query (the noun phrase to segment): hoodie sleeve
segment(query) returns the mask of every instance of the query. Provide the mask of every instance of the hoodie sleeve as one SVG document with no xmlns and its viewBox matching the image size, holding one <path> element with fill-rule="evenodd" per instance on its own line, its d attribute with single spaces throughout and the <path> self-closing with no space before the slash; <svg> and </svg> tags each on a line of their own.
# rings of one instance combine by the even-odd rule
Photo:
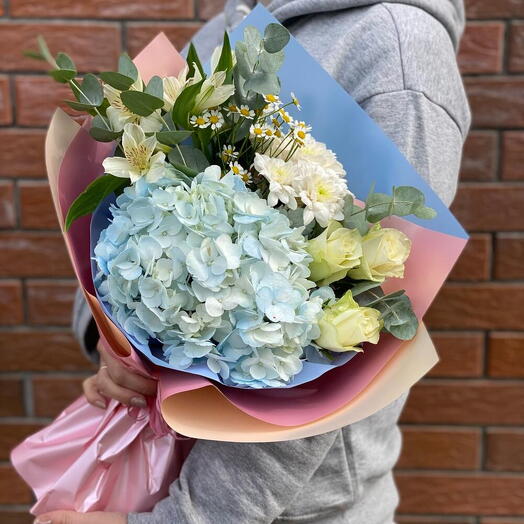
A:
<svg viewBox="0 0 524 524">
<path fill-rule="evenodd" d="M 74 302 L 72 320 L 72 330 L 84 353 L 93 363 L 98 363 L 99 357 L 96 347 L 99 339 L 98 329 L 92 316 L 91 311 L 85 300 L 84 296 L 80 289 L 77 289 Z"/>
<path fill-rule="evenodd" d="M 170 487 L 170 496 L 157 504 L 151 513 L 128 514 L 128 524 L 224 524 L 233 523 L 270 524 L 281 514 L 314 474 L 335 442 L 339 434 L 339 430 L 325 434 L 295 441 L 259 444 L 230 443 L 201 440 L 197 442 L 183 466 L 180 476 Z"/>
</svg>

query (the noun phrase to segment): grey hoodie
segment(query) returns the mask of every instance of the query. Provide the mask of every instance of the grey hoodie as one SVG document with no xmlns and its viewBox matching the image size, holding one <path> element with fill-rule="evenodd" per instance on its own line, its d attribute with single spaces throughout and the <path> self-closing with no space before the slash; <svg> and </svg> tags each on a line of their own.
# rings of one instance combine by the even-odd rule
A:
<svg viewBox="0 0 524 524">
<path fill-rule="evenodd" d="M 302 44 L 378 123 L 447 204 L 451 203 L 455 192 L 462 147 L 470 122 L 469 109 L 456 63 L 455 53 L 464 24 L 462 0 L 410 0 L 383 2 L 376 0 L 275 0 L 267 5 L 275 16 L 290 29 Z M 184 465 L 180 477 L 171 487 L 170 496 L 157 504 L 153 512 L 129 515 L 128 524 L 267 524 L 271 523 L 318 524 L 388 524 L 393 522 L 398 498 L 391 472 L 400 451 L 400 437 L 397 420 L 405 400 L 405 396 L 367 419 L 337 431 L 311 438 L 289 442 L 266 444 L 244 444 L 198 441 Z M 232 28 L 248 13 L 253 4 L 252 0 L 229 0 L 224 12 L 208 23 L 194 38 L 202 57 L 207 57 L 219 42 L 224 27 Z M 80 339 L 92 348 L 93 341 L 84 327 L 89 317 L 80 304 L 76 316 L 76 329 Z"/>
</svg>

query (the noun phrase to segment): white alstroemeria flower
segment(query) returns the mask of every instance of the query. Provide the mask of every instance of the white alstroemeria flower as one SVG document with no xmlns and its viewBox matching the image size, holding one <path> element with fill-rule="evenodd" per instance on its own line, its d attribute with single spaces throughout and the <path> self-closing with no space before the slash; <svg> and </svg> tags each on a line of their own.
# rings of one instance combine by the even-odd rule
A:
<svg viewBox="0 0 524 524">
<path fill-rule="evenodd" d="M 226 79 L 226 71 L 219 71 L 206 78 L 203 83 L 199 93 L 196 97 L 193 112 L 198 114 L 208 109 L 216 107 L 223 103 L 233 95 L 235 90 L 234 85 L 230 84 L 223 85 Z"/>
<path fill-rule="evenodd" d="M 154 153 L 157 143 L 156 138 L 153 136 L 146 138 L 144 131 L 140 126 L 132 123 L 127 123 L 124 127 L 122 142 L 125 158 L 119 157 L 113 157 L 107 158 L 103 161 L 103 165 L 105 172 L 121 178 L 130 178 L 133 184 L 144 175 L 148 181 L 154 182 L 161 178 L 166 172 L 165 155 L 163 152 Z"/>
<path fill-rule="evenodd" d="M 297 194 L 293 186 L 293 180 L 296 176 L 294 165 L 279 158 L 272 158 L 266 155 L 256 153 L 254 163 L 255 169 L 269 181 L 269 193 L 267 199 L 268 203 L 271 207 L 275 207 L 279 201 L 286 205 L 292 210 L 297 208 L 296 198 Z"/>
<path fill-rule="evenodd" d="M 327 227 L 330 220 L 343 220 L 344 216 L 343 209 L 346 196 L 350 194 L 345 180 L 332 170 L 323 169 L 314 164 L 307 164 L 303 162 L 292 162 L 296 167 L 296 175 L 293 179 L 293 186 L 297 194 L 305 208 L 303 214 L 305 226 L 315 219 L 321 227 Z"/>
<path fill-rule="evenodd" d="M 121 99 L 120 91 L 107 84 L 103 84 L 104 94 L 110 105 L 106 111 L 113 131 L 122 131 L 127 123 L 139 124 L 145 132 L 152 132 L 161 131 L 163 124 L 161 117 L 160 110 L 155 111 L 150 115 L 146 117 L 134 114 L 124 105 Z M 142 91 L 143 87 L 142 79 L 138 78 L 136 82 L 129 88 L 132 90 Z"/>
<path fill-rule="evenodd" d="M 171 111 L 175 102 L 188 83 L 187 75 L 188 71 L 188 67 L 186 65 L 180 72 L 177 77 L 172 76 L 163 78 L 163 96 L 165 103 L 163 108 L 167 111 Z"/>
</svg>

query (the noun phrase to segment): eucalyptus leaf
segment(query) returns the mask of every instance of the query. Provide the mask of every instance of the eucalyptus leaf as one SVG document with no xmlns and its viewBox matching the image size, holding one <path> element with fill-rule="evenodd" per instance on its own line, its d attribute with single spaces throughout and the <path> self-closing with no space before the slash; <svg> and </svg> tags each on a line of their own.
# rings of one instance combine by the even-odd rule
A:
<svg viewBox="0 0 524 524">
<path fill-rule="evenodd" d="M 120 96 L 123 103 L 132 113 L 142 116 L 148 116 L 157 110 L 163 107 L 164 103 L 163 99 L 157 97 L 150 94 L 138 91 L 130 90 L 121 92 Z"/>
<path fill-rule="evenodd" d="M 103 72 L 98 75 L 105 83 L 116 89 L 120 91 L 124 91 L 129 89 L 134 82 L 133 78 L 127 76 L 123 74 L 115 72 Z"/>
<path fill-rule="evenodd" d="M 168 160 L 172 163 L 174 167 L 186 174 L 193 176 L 203 171 L 207 167 L 209 166 L 209 162 L 204 154 L 201 150 L 191 146 L 185 145 L 179 145 L 171 150 L 168 155 Z"/>
<path fill-rule="evenodd" d="M 34 59 L 39 60 L 45 61 L 45 58 L 40 52 L 28 49 L 23 51 L 22 52 L 23 56 Z"/>
<path fill-rule="evenodd" d="M 161 143 L 172 147 L 180 143 L 192 135 L 194 133 L 191 131 L 182 130 L 178 131 L 161 131 L 156 133 L 157 140 Z"/>
<path fill-rule="evenodd" d="M 132 78 L 135 82 L 138 78 L 138 70 L 133 62 L 127 53 L 122 53 L 119 58 L 118 67 L 118 73 L 119 73 L 127 77 Z"/>
<path fill-rule="evenodd" d="M 277 95 L 280 91 L 280 85 L 279 78 L 275 74 L 257 70 L 245 81 L 244 87 L 246 90 L 250 90 L 260 94 L 267 94 L 269 93 Z"/>
<path fill-rule="evenodd" d="M 262 36 L 258 29 L 254 26 L 249 25 L 244 28 L 244 41 L 247 47 L 257 49 L 257 54 L 261 47 L 262 40 Z"/>
<path fill-rule="evenodd" d="M 267 73 L 277 73 L 281 67 L 283 63 L 285 58 L 285 54 L 283 50 L 273 53 L 268 53 L 265 49 L 260 53 L 258 67 L 263 71 Z"/>
<path fill-rule="evenodd" d="M 56 81 L 62 83 L 66 83 L 75 78 L 76 74 L 77 74 L 76 70 L 60 69 L 57 69 L 49 71 L 49 75 Z"/>
<path fill-rule="evenodd" d="M 107 121 L 103 119 L 100 115 L 96 115 L 93 119 L 91 127 L 89 131 L 90 135 L 96 140 L 102 142 L 110 142 L 117 139 L 122 135 L 122 131 L 119 132 L 108 129 L 108 125 Z"/>
<path fill-rule="evenodd" d="M 366 214 L 363 208 L 354 204 L 353 196 L 348 196 L 345 201 L 343 210 L 344 216 L 343 224 L 346 229 L 357 229 L 361 235 L 365 235 L 369 229 L 369 225 L 366 219 Z"/>
<path fill-rule="evenodd" d="M 384 324 L 384 330 L 390 333 L 397 338 L 401 340 L 411 340 L 416 334 L 418 327 L 418 320 L 413 311 L 410 299 L 404 293 L 393 300 L 386 300 L 377 303 L 374 307 L 380 311 Z"/>
<path fill-rule="evenodd" d="M 65 100 L 65 102 L 68 106 L 77 111 L 83 112 L 87 112 L 87 113 L 96 115 L 96 111 L 94 110 L 94 106 L 93 106 L 89 104 L 83 104 L 77 101 Z"/>
<path fill-rule="evenodd" d="M 92 182 L 74 201 L 68 211 L 65 221 L 65 228 L 67 232 L 74 220 L 81 217 L 92 213 L 103 199 L 110 194 L 128 185 L 130 179 L 116 177 L 112 175 L 105 174 Z"/>
<path fill-rule="evenodd" d="M 88 74 L 87 73 L 80 84 L 71 82 L 71 88 L 79 103 L 93 107 L 98 107 L 103 103 L 104 97 L 103 89 L 97 77 L 92 74 Z"/>
<path fill-rule="evenodd" d="M 163 82 L 160 77 L 155 75 L 150 80 L 145 89 L 145 93 L 149 94 L 160 99 L 163 99 Z"/>
<path fill-rule="evenodd" d="M 57 54 L 55 59 L 57 66 L 61 69 L 76 71 L 76 67 L 72 59 L 66 54 L 62 52 L 61 52 Z"/>
<path fill-rule="evenodd" d="M 40 54 L 48 63 L 54 67 L 57 65 L 54 58 L 51 53 L 43 36 L 38 34 L 37 38 L 37 42 Z"/>
<path fill-rule="evenodd" d="M 380 282 L 371 281 L 367 281 L 363 280 L 364 281 L 359 281 L 349 287 L 351 291 L 353 297 L 356 297 L 370 290 L 381 286 Z"/>
<path fill-rule="evenodd" d="M 263 43 L 265 50 L 270 53 L 275 53 L 280 51 L 286 46 L 289 41 L 290 37 L 289 31 L 285 27 L 280 24 L 276 23 L 270 23 L 265 29 Z"/>
</svg>

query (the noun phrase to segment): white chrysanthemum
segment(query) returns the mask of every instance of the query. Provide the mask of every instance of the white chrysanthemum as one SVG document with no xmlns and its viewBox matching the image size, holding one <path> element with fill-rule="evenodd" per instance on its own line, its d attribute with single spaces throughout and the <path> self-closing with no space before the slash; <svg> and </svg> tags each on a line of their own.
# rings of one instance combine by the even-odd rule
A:
<svg viewBox="0 0 524 524">
<path fill-rule="evenodd" d="M 330 220 L 343 220 L 344 216 L 343 210 L 345 198 L 349 193 L 345 180 L 338 176 L 334 171 L 322 169 L 318 165 L 310 163 L 308 164 L 303 162 L 299 163 L 294 162 L 298 175 L 293 180 L 293 187 L 305 208 L 303 213 L 305 226 L 315 219 L 321 227 L 327 227 Z"/>
<path fill-rule="evenodd" d="M 318 165 L 324 169 L 328 169 L 333 171 L 343 178 L 347 174 L 342 165 L 338 160 L 334 152 L 327 148 L 325 143 L 316 140 L 309 134 L 304 141 L 304 145 L 296 151 L 293 157 L 294 161 L 303 161 L 307 163 L 313 163 Z"/>
<path fill-rule="evenodd" d="M 286 205 L 291 209 L 296 209 L 297 205 L 296 198 L 297 194 L 293 185 L 293 181 L 297 174 L 295 169 L 295 165 L 278 158 L 272 158 L 266 155 L 256 153 L 254 163 L 255 168 L 269 183 L 269 193 L 267 199 L 268 203 L 271 207 L 275 207 L 279 201 Z"/>
</svg>

